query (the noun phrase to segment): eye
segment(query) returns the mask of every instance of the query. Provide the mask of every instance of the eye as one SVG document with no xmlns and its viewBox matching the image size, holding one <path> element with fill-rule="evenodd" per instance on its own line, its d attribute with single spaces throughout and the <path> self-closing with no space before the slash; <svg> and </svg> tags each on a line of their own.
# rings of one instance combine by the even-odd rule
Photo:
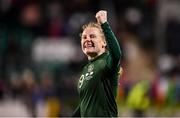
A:
<svg viewBox="0 0 180 118">
<path fill-rule="evenodd" d="M 82 39 L 87 39 L 87 36 L 82 36 Z"/>
<path fill-rule="evenodd" d="M 96 38 L 96 35 L 92 34 L 91 33 L 90 38 Z"/>
</svg>

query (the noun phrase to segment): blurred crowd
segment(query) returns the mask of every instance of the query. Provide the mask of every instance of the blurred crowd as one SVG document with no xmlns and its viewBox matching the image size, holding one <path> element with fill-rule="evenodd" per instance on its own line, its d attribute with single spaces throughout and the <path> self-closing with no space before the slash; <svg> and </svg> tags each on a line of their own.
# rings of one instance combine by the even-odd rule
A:
<svg viewBox="0 0 180 118">
<path fill-rule="evenodd" d="M 57 116 L 70 116 L 78 103 L 78 95 L 76 87 L 82 67 L 87 61 L 81 50 L 79 32 L 80 34 L 82 25 L 91 21 L 95 21 L 94 15 L 98 10 L 103 9 L 108 10 L 108 20 L 115 34 L 119 40 L 123 54 L 122 63 L 123 73 L 119 80 L 119 84 L 117 100 L 119 112 L 119 116 L 180 116 L 180 45 L 180 1 L 176 0 L 86 0 L 0 0 L 0 116 L 31 116 L 35 117 L 42 116 L 50 117 Z"/>
</svg>

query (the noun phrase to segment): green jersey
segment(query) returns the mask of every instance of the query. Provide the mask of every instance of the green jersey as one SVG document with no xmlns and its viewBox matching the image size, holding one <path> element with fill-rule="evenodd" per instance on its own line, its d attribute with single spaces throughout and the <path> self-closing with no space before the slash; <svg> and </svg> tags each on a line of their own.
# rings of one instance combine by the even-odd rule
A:
<svg viewBox="0 0 180 118">
<path fill-rule="evenodd" d="M 118 73 L 120 65 L 120 61 L 121 53 L 119 44 L 110 27 L 107 22 L 101 25 L 101 26 L 105 35 L 107 44 L 108 46 L 108 51 L 107 51 L 101 55 L 92 60 L 89 60 L 88 64 L 84 67 L 82 72 L 77 86 L 80 99 L 79 105 L 76 112 L 79 112 L 79 116 L 83 117 L 88 116 L 92 116 L 90 117 L 97 116 L 110 116 L 114 117 L 117 116 L 117 107 L 115 99 L 116 95 L 116 92 L 118 84 Z"/>
</svg>

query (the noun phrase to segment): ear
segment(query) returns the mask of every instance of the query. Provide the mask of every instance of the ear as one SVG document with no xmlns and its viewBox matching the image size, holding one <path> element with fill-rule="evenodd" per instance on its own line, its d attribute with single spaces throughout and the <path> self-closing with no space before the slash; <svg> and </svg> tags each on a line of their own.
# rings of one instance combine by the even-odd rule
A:
<svg viewBox="0 0 180 118">
<path fill-rule="evenodd" d="M 107 44 L 104 40 L 103 43 L 102 48 L 106 47 L 104 48 L 106 48 Z"/>
<path fill-rule="evenodd" d="M 104 40 L 103 42 L 103 46 L 106 47 L 107 45 L 106 41 Z"/>
</svg>

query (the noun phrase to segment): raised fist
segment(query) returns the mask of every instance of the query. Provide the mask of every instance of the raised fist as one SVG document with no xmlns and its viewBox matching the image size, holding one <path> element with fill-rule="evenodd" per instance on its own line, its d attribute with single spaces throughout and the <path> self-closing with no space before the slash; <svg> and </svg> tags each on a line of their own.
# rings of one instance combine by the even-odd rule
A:
<svg viewBox="0 0 180 118">
<path fill-rule="evenodd" d="M 106 22 L 107 22 L 107 11 L 103 10 L 101 10 L 97 12 L 95 17 L 96 17 L 98 23 L 102 24 Z"/>
</svg>

